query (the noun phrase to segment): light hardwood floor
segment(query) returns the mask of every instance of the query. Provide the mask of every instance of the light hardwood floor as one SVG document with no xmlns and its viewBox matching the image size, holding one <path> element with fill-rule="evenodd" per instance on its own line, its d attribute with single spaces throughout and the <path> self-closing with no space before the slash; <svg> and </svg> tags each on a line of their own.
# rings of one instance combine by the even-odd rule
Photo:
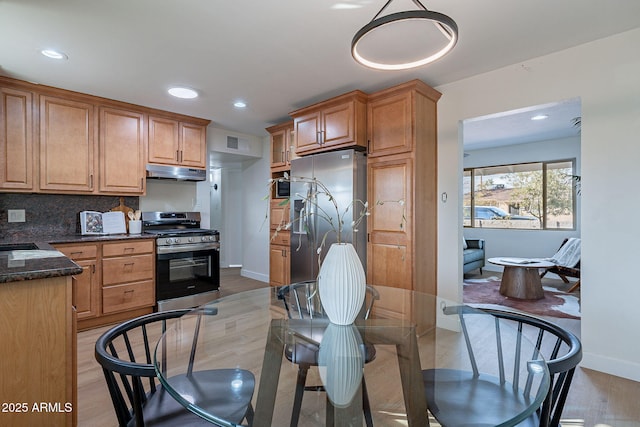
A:
<svg viewBox="0 0 640 427">
<path fill-rule="evenodd" d="M 563 426 L 609 427 L 640 427 L 640 406 L 637 401 L 640 394 L 640 383 L 578 367 L 563 415 Z M 102 372 L 94 357 L 94 347 L 96 339 L 110 327 L 104 327 L 78 333 L 78 426 L 105 427 L 115 427 L 117 423 Z M 241 277 L 238 269 L 223 269 L 221 275 L 221 296 L 243 291 L 268 286 L 264 283 Z M 550 319 L 580 335 L 580 320 L 552 318 Z M 553 284 L 551 281 L 544 284 Z M 496 275 L 492 272 L 488 275 Z"/>
</svg>

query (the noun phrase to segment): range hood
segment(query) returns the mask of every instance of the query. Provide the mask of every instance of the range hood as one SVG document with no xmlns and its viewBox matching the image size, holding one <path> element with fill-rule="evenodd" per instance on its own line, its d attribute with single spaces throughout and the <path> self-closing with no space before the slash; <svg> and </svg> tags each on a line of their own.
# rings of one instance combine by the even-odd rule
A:
<svg viewBox="0 0 640 427">
<path fill-rule="evenodd" d="M 146 174 L 148 179 L 165 179 L 183 181 L 205 181 L 207 178 L 206 170 L 183 167 L 147 164 L 146 169 L 147 173 Z"/>
</svg>

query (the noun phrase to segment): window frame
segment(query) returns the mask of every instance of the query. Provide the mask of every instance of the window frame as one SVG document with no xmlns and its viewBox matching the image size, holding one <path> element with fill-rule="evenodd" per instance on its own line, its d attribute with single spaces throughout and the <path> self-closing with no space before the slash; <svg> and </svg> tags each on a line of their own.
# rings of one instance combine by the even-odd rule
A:
<svg viewBox="0 0 640 427">
<path fill-rule="evenodd" d="M 576 174 L 576 158 L 535 161 L 481 166 L 463 168 L 463 180 L 465 176 L 465 173 L 469 172 L 470 186 L 470 200 L 469 225 L 464 224 L 464 216 L 465 208 L 463 191 L 463 228 L 484 228 L 494 230 L 510 230 L 551 231 L 575 231 L 577 228 L 577 193 L 575 180 Z M 475 171 L 481 169 L 505 167 L 517 167 L 534 164 L 541 164 L 542 168 L 542 210 L 543 214 L 539 230 L 520 227 L 477 227 L 474 220 L 476 207 L 475 202 L 475 179 L 476 175 Z M 574 180 L 571 187 L 571 198 L 573 211 L 571 228 L 560 228 L 554 227 L 550 229 L 547 225 L 548 220 L 547 209 L 547 183 L 549 166 L 557 163 L 571 163 L 571 175 Z"/>
</svg>

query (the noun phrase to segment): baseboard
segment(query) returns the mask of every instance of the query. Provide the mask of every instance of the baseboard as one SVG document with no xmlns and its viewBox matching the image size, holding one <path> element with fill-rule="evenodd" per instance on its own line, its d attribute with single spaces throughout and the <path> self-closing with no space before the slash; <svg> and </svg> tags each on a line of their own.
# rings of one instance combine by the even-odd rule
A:
<svg viewBox="0 0 640 427">
<path fill-rule="evenodd" d="M 269 282 L 269 276 L 261 273 L 257 273 L 243 268 L 240 271 L 241 276 L 256 280 L 267 283 Z"/>
<path fill-rule="evenodd" d="M 587 352 L 583 352 L 583 358 L 580 364 L 581 367 L 590 369 L 639 382 L 640 382 L 640 364 L 618 359 L 603 356 Z"/>
</svg>

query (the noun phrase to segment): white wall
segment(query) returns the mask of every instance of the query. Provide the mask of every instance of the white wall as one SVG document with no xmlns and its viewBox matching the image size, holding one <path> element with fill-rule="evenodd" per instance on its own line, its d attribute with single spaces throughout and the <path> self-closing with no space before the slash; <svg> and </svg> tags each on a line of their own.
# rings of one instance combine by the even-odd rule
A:
<svg viewBox="0 0 640 427">
<path fill-rule="evenodd" d="M 143 211 L 157 211 L 161 212 L 182 211 L 199 211 L 200 202 L 198 200 L 197 193 L 196 182 L 147 179 L 147 191 L 146 196 L 140 197 L 140 209 Z"/>
<path fill-rule="evenodd" d="M 243 191 L 243 208 L 239 215 L 243 224 L 242 240 L 244 249 L 242 275 L 251 278 L 265 282 L 269 282 L 269 247 L 270 239 L 269 222 L 264 218 L 268 211 L 268 200 L 263 200 L 268 193 L 268 180 L 270 176 L 270 140 L 267 136 L 263 142 L 263 157 L 258 161 L 248 164 L 243 171 L 244 186 Z"/>
<path fill-rule="evenodd" d="M 465 228 L 463 232 L 466 238 L 478 238 L 485 239 L 486 251 L 486 258 L 505 256 L 526 257 L 551 257 L 558 249 L 564 238 L 571 237 L 580 237 L 580 196 L 576 199 L 577 225 L 576 230 L 513 230 L 482 228 Z M 580 176 L 580 136 L 513 145 L 503 147 L 477 150 L 464 150 L 470 156 L 463 158 L 463 166 L 467 168 L 553 160 L 576 159 L 576 173 Z M 502 271 L 503 267 L 492 264 L 486 264 L 485 269 L 491 271 Z"/>
<path fill-rule="evenodd" d="M 640 223 L 634 220 L 640 206 L 635 176 L 640 156 L 640 145 L 637 141 L 640 130 L 640 55 L 636 54 L 640 41 L 640 28 L 631 31 L 439 87 L 443 95 L 438 105 L 439 190 L 448 193 L 448 201 L 439 205 L 439 255 L 438 286 L 440 297 L 461 297 L 461 201 L 462 147 L 459 129 L 461 120 L 469 118 L 577 97 L 582 100 L 581 167 L 582 178 L 581 211 L 582 260 L 581 264 L 582 342 L 585 350 L 582 366 L 640 381 L 640 345 L 637 328 L 640 323 L 640 287 L 636 282 L 637 242 L 640 237 Z"/>
</svg>

